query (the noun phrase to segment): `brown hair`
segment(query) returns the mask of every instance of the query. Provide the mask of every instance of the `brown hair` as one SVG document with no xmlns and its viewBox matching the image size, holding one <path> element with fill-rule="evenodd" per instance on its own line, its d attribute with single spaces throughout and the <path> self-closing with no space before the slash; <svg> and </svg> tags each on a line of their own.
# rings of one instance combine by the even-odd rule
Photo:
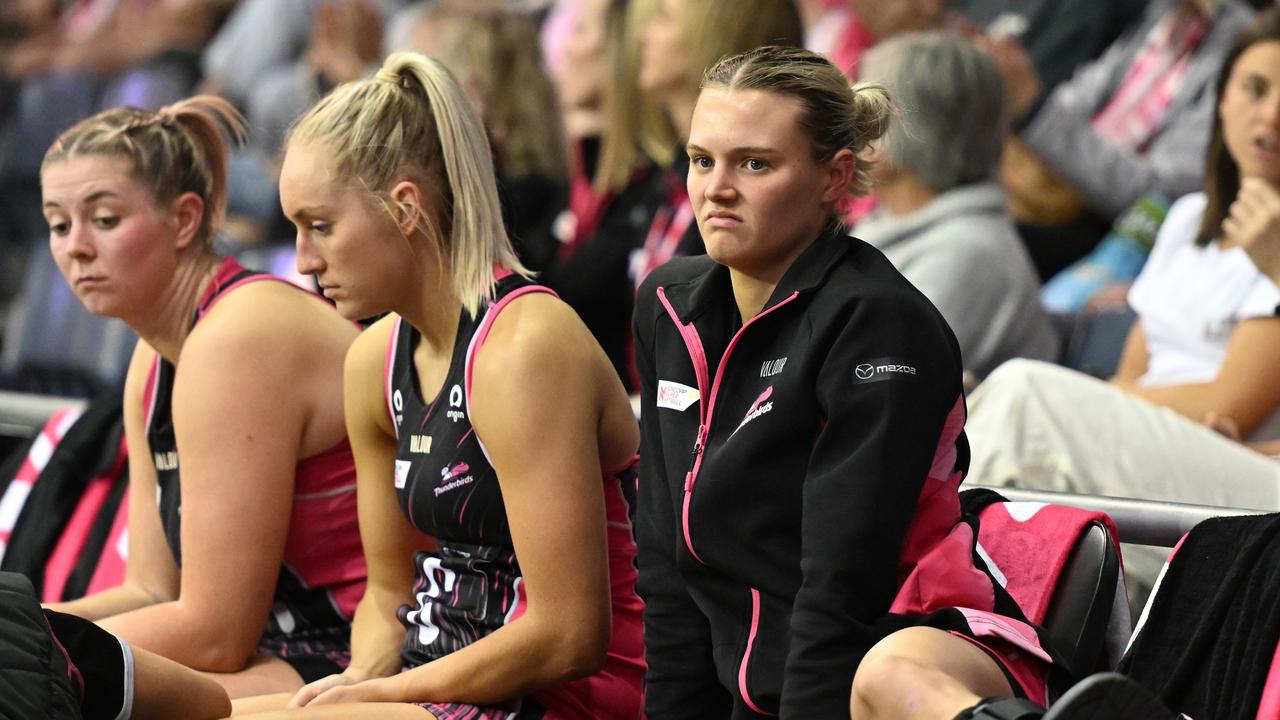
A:
<svg viewBox="0 0 1280 720">
<path fill-rule="evenodd" d="M 1258 14 L 1254 22 L 1239 35 L 1224 59 L 1217 80 L 1213 122 L 1206 160 L 1205 185 L 1207 203 L 1195 243 L 1204 247 L 1219 235 L 1223 221 L 1227 218 L 1230 206 L 1238 194 L 1241 182 L 1239 167 L 1226 146 L 1223 131 L 1220 107 L 1236 62 L 1249 48 L 1258 43 L 1280 41 L 1280 6 L 1272 6 Z"/>
<path fill-rule="evenodd" d="M 883 136 L 894 112 L 888 94 L 882 87 L 872 84 L 851 85 L 843 73 L 821 55 L 796 47 L 765 46 L 722 59 L 707 71 L 702 82 L 702 88 L 755 89 L 797 98 L 801 106 L 800 125 L 810 139 L 814 160 L 827 161 L 842 149 L 850 149 L 857 159 L 857 169 L 847 189 L 850 194 L 865 195 L 870 185 L 868 174 L 870 163 L 862 157 L 868 145 Z"/>
<path fill-rule="evenodd" d="M 205 247 L 211 247 L 213 237 L 223 218 L 226 206 L 228 152 L 224 127 L 238 143 L 244 139 L 244 120 L 228 101 L 211 95 L 199 95 L 153 111 L 124 106 L 108 110 L 81 121 L 60 135 L 46 153 L 41 170 L 68 159 L 88 155 L 123 158 L 130 163 L 130 177 L 148 187 L 157 206 L 166 205 L 186 192 L 194 193 L 203 201 L 204 210 L 196 240 Z"/>
</svg>

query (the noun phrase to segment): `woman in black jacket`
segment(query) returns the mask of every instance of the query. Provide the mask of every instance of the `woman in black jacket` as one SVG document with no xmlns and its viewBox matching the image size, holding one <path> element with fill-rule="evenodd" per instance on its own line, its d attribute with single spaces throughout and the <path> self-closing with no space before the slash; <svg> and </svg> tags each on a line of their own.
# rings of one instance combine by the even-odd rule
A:
<svg viewBox="0 0 1280 720">
<path fill-rule="evenodd" d="M 1043 706 L 1052 660 L 1046 646 L 976 556 L 974 524 L 961 516 L 956 490 L 968 463 L 959 346 L 940 314 L 876 249 L 840 234 L 835 209 L 841 199 L 865 185 L 863 150 L 884 132 L 890 115 L 888 97 L 877 87 L 850 88 L 837 69 L 812 52 L 769 46 L 724 59 L 706 73 L 689 135 L 689 193 L 708 256 L 678 259 L 652 273 L 638 293 L 635 325 L 637 362 L 642 385 L 643 439 L 638 523 L 640 590 L 646 602 L 647 711 L 649 718 L 836 718 L 850 712 L 850 686 L 859 671 L 852 702 L 854 718 L 951 718 L 985 698 L 1023 696 Z"/>
</svg>

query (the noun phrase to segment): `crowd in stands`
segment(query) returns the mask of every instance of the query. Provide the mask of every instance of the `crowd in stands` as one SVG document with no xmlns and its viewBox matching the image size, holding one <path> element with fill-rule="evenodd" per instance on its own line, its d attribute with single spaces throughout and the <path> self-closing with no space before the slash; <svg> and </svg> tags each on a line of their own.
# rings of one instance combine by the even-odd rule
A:
<svg viewBox="0 0 1280 720">
<path fill-rule="evenodd" d="M 0 430 L 9 393 L 82 396 L 101 409 L 95 459 L 76 458 L 75 414 L 57 415 L 43 434 L 0 444 L 1 710 L 54 717 L 455 718 L 1073 718 L 1280 717 L 1280 562 L 1272 546 L 1280 485 L 1280 2 L 1264 0 L 13 0 L 0 7 Z M 1175 551 L 1124 544 L 1122 577 L 1140 621 L 1128 651 L 1081 668 L 978 539 L 979 521 L 960 491 L 970 484 L 1209 506 L 1249 517 L 1195 529 Z M 114 321 L 136 347 L 119 370 L 77 357 L 24 356 L 29 339 L 73 311 L 95 328 Z M 62 483 L 75 540 L 5 543 L 41 524 L 31 487 L 45 469 L 66 476 L 83 459 L 85 479 Z M 113 544 L 119 567 L 67 562 L 66 554 Z M 51 683 L 23 689 L 4 668 L 47 674 Z M 29 570 L 63 557 L 57 583 Z"/>
</svg>

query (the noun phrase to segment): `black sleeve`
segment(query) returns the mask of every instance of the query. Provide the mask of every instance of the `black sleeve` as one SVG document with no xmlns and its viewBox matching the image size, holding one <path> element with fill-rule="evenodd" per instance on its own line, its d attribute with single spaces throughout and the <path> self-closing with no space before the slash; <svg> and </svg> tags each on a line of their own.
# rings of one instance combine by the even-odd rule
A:
<svg viewBox="0 0 1280 720">
<path fill-rule="evenodd" d="M 959 352 L 939 315 L 922 300 L 896 290 L 861 300 L 833 342 L 817 379 L 817 395 L 826 420 L 812 451 L 803 491 L 801 564 L 802 582 L 794 604 L 780 710 L 781 718 L 847 717 L 852 678 L 859 662 L 878 637 L 871 626 L 889 612 L 898 586 L 898 559 L 949 413 L 962 398 Z"/>
<path fill-rule="evenodd" d="M 44 610 L 52 636 L 67 655 L 73 676 L 78 673 L 83 682 L 84 690 L 82 708 L 84 720 L 126 720 L 132 715 L 133 683 L 133 658 L 128 646 L 113 635 L 87 620 L 71 615 Z"/>
<path fill-rule="evenodd" d="M 637 589 L 644 601 L 644 637 L 647 665 L 645 710 L 649 718 L 703 720 L 727 717 L 731 699 L 717 679 L 712 657 L 709 623 L 687 593 L 675 561 L 679 539 L 670 482 L 666 476 L 661 433 L 657 419 L 656 396 L 657 379 L 651 334 L 655 323 L 655 283 L 647 282 L 638 296 L 634 325 L 636 361 L 641 383 L 642 413 L 642 435 L 636 530 L 639 574 Z"/>
</svg>

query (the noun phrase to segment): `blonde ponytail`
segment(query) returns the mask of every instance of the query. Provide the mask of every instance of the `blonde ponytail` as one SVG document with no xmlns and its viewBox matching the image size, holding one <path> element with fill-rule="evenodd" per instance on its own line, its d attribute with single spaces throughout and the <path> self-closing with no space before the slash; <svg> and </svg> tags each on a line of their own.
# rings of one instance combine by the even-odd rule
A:
<svg viewBox="0 0 1280 720">
<path fill-rule="evenodd" d="M 319 144 L 331 155 L 339 181 L 358 181 L 385 203 L 393 181 L 405 175 L 417 176 L 437 189 L 442 198 L 439 228 L 427 219 L 422 231 L 448 259 L 455 290 L 465 309 L 476 315 L 481 303 L 492 298 L 494 268 L 498 267 L 528 275 L 514 253 L 503 223 L 490 146 L 485 130 L 455 78 L 441 63 L 414 52 L 399 52 L 389 56 L 375 77 L 340 86 L 309 111 L 292 130 L 289 141 Z"/>
</svg>

